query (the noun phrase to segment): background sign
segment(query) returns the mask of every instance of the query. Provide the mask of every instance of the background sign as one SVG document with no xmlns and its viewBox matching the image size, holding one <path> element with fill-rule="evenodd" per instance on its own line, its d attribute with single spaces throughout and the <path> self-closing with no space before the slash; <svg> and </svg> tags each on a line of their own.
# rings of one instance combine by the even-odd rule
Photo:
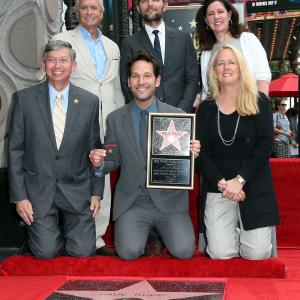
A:
<svg viewBox="0 0 300 300">
<path fill-rule="evenodd" d="M 246 5 L 247 13 L 263 12 L 272 11 L 294 10 L 300 9 L 300 0 L 251 0 L 246 2 Z"/>
</svg>

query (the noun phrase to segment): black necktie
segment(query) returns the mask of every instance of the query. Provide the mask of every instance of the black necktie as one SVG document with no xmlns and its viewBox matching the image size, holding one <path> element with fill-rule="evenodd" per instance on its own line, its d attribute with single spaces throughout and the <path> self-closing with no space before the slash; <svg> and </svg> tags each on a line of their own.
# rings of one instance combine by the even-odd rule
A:
<svg viewBox="0 0 300 300">
<path fill-rule="evenodd" d="M 147 110 L 143 110 L 139 113 L 141 113 L 140 118 L 140 144 L 141 150 L 146 160 L 147 153 L 147 149 L 148 133 L 148 127 L 147 120 L 148 112 Z"/>
<path fill-rule="evenodd" d="M 159 62 L 161 66 L 162 69 L 163 66 L 163 61 L 162 56 L 160 43 L 159 36 L 158 37 L 159 30 L 153 30 L 153 34 L 155 35 L 154 44 L 154 49 L 155 55 Z"/>
</svg>

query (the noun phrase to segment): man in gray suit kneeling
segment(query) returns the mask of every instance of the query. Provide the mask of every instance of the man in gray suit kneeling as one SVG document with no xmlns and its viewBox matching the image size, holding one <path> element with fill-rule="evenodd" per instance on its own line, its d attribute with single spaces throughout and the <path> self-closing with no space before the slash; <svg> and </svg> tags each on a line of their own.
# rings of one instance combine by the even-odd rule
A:
<svg viewBox="0 0 300 300">
<path fill-rule="evenodd" d="M 95 254 L 95 226 L 94 219 L 98 213 L 100 206 L 100 193 L 102 189 L 100 180 L 94 175 L 93 170 L 88 158 L 90 150 L 100 146 L 99 123 L 98 119 L 99 105 L 98 97 L 84 90 L 69 83 L 70 74 L 76 69 L 75 53 L 70 44 L 62 41 L 55 41 L 47 44 L 43 54 L 43 67 L 47 75 L 47 81 L 15 93 L 12 100 L 14 105 L 9 134 L 9 181 L 11 202 L 16 203 L 17 212 L 27 225 L 29 238 L 28 245 L 33 255 L 39 258 L 52 258 L 60 254 L 64 254 L 72 256 L 89 256 Z M 63 232 L 60 232 L 59 222 L 61 216 Z"/>
<path fill-rule="evenodd" d="M 194 255 L 195 243 L 194 231 L 189 213 L 188 194 L 187 190 L 165 189 L 145 189 L 146 177 L 146 158 L 140 143 L 140 121 L 144 113 L 155 112 L 174 113 L 183 112 L 182 110 L 161 102 L 154 97 L 155 88 L 160 85 L 159 64 L 155 58 L 145 52 L 140 52 L 128 63 L 128 84 L 134 97 L 133 101 L 111 113 L 107 119 L 107 130 L 105 140 L 105 145 L 108 150 L 98 149 L 91 151 L 90 158 L 94 166 L 99 167 L 99 173 L 103 175 L 121 167 L 121 172 L 115 189 L 113 211 L 113 219 L 115 223 L 114 241 L 118 255 L 124 259 L 130 260 L 135 259 L 144 254 L 148 235 L 152 228 L 156 229 L 161 237 L 166 247 L 172 255 L 178 258 L 188 258 Z M 197 157 L 200 151 L 200 141 L 191 141 L 191 152 Z"/>
</svg>

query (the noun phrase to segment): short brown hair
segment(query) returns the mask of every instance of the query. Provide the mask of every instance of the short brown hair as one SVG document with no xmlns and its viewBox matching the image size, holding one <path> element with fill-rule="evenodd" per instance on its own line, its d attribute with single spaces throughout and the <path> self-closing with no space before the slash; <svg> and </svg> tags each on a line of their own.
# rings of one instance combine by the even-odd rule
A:
<svg viewBox="0 0 300 300">
<path fill-rule="evenodd" d="M 137 52 L 128 63 L 127 68 L 127 73 L 129 78 L 131 75 L 131 69 L 133 64 L 138 61 L 145 61 L 151 63 L 153 67 L 153 72 L 156 78 L 160 75 L 160 65 L 156 58 L 150 53 L 148 51 L 144 50 Z"/>
</svg>

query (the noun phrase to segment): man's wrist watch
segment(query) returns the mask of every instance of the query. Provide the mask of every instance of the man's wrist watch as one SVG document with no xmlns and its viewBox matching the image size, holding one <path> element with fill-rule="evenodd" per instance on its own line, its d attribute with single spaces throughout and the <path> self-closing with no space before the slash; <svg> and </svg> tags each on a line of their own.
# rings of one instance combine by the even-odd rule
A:
<svg viewBox="0 0 300 300">
<path fill-rule="evenodd" d="M 239 175 L 237 175 L 236 178 L 240 184 L 241 183 L 243 186 L 245 183 L 245 182 L 244 178 Z"/>
</svg>

